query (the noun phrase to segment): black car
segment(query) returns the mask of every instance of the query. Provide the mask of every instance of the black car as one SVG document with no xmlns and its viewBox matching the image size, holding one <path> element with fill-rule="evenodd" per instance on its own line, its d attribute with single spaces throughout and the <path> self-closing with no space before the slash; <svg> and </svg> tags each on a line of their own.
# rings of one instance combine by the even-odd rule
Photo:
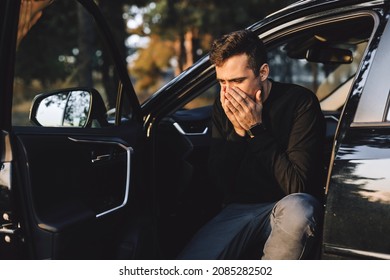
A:
<svg viewBox="0 0 390 280">
<path fill-rule="evenodd" d="M 97 36 L 95 44 L 89 45 L 95 51 L 92 59 L 96 65 L 89 80 L 79 78 L 83 69 L 74 63 L 75 56 L 87 56 L 85 50 L 73 48 L 80 42 L 72 42 L 57 30 L 50 30 L 50 21 L 58 21 L 66 27 L 77 24 L 77 20 L 62 18 L 55 2 L 45 11 L 45 17 L 31 32 L 16 52 L 15 46 L 20 0 L 1 0 L 0 5 L 0 212 L 0 258 L 8 259 L 174 259 L 195 231 L 219 210 L 219 199 L 207 172 L 207 160 L 210 137 L 211 106 L 219 92 L 214 69 L 206 56 L 164 86 L 140 105 L 120 50 L 116 46 L 112 30 L 93 0 L 66 0 L 69 9 L 73 9 L 82 19 L 94 22 Z M 323 186 L 326 197 L 323 230 L 317 254 L 312 258 L 333 259 L 390 259 L 390 224 L 386 222 L 390 217 L 390 124 L 389 100 L 390 26 L 390 1 L 319 0 L 315 1 L 300 1 L 279 11 L 248 27 L 263 39 L 269 51 L 271 78 L 277 81 L 298 83 L 316 93 L 327 121 Z M 26 79 L 30 65 L 26 63 L 26 57 L 39 59 L 42 55 L 52 57 L 52 64 L 38 65 L 45 68 L 46 77 L 42 80 Z M 53 36 L 53 44 L 38 47 L 40 36 Z M 69 46 L 69 52 L 58 55 L 56 45 Z M 91 39 L 86 31 L 78 40 Z M 59 64 L 66 73 L 58 72 L 54 66 Z"/>
</svg>

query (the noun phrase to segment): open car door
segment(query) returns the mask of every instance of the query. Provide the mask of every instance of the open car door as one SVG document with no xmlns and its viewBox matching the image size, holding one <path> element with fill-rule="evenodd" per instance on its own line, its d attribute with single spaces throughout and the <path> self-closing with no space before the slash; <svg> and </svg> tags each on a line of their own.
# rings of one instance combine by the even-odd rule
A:
<svg viewBox="0 0 390 280">
<path fill-rule="evenodd" d="M 0 258 L 48 259 L 91 259 L 142 258 L 145 251 L 141 244 L 150 234 L 149 217 L 146 210 L 150 210 L 148 186 L 143 180 L 142 150 L 145 142 L 139 104 L 128 75 L 121 52 L 114 44 L 114 39 L 98 7 L 93 0 L 56 1 L 44 10 L 42 17 L 30 31 L 15 52 L 15 42 L 20 0 L 3 0 L 1 4 L 2 21 L 1 30 L 1 110 L 0 114 L 2 134 L 1 158 L 2 164 L 0 206 L 2 208 Z M 50 45 L 42 42 L 48 42 L 46 38 L 51 38 Z M 14 255 L 7 254 L 7 250 L 12 251 Z"/>
</svg>

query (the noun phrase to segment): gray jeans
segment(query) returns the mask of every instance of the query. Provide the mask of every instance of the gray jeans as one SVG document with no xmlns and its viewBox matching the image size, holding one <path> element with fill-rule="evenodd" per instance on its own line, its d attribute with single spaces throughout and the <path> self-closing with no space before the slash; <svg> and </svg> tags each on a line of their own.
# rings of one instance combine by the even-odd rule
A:
<svg viewBox="0 0 390 280">
<path fill-rule="evenodd" d="M 217 259 L 270 259 L 274 260 L 281 259 L 291 260 L 304 258 L 310 251 L 315 240 L 317 227 L 322 215 L 322 206 L 313 196 L 303 193 L 295 193 L 287 196 L 275 203 L 247 204 L 231 204 L 226 207 L 215 217 L 199 230 L 177 259 L 202 259 L 206 260 Z"/>
</svg>

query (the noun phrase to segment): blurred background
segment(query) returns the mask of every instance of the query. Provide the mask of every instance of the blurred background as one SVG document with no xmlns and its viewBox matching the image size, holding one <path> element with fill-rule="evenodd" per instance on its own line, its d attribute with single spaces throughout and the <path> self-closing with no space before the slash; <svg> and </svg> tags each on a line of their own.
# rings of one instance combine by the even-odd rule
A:
<svg viewBox="0 0 390 280">
<path fill-rule="evenodd" d="M 163 85 L 195 62 L 207 53 L 213 39 L 223 34 L 246 27 L 285 6 L 296 1 L 288 0 L 167 0 L 154 1 L 140 0 L 101 0 L 96 1 L 110 25 L 120 52 L 127 65 L 134 86 L 141 103 Z M 112 61 L 104 47 L 97 38 L 95 23 L 82 6 L 75 1 L 65 1 L 57 0 L 46 9 L 42 17 L 22 42 L 17 53 L 16 74 L 14 94 L 14 124 L 21 125 L 29 123 L 27 115 L 33 98 L 37 93 L 62 88 L 82 85 L 97 88 L 104 97 L 108 109 L 114 107 L 116 92 L 115 72 Z"/>
</svg>

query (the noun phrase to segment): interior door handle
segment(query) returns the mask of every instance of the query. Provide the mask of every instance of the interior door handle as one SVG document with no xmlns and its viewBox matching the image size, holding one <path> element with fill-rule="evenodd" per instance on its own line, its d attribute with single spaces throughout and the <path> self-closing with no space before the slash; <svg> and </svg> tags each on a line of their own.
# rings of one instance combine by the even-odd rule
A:
<svg viewBox="0 0 390 280">
<path fill-rule="evenodd" d="M 125 191 L 123 195 L 123 200 L 120 204 L 109 209 L 103 210 L 97 214 L 96 213 L 96 218 L 99 218 L 125 207 L 128 203 L 130 188 L 131 162 L 131 155 L 134 151 L 132 147 L 129 146 L 125 143 L 119 142 L 114 139 L 99 139 L 79 138 L 75 138 L 69 137 L 69 141 L 70 140 L 77 143 L 83 143 L 87 145 L 94 144 L 99 144 L 112 146 L 114 145 L 119 148 L 122 152 L 125 151 L 126 169 L 126 176 Z M 115 153 L 113 154 L 106 150 L 105 152 L 106 154 L 95 156 L 97 154 L 96 150 L 91 150 L 91 161 L 97 160 L 97 162 L 104 160 L 112 160 L 113 158 L 109 156 L 115 157 Z M 104 150 L 99 152 L 104 153 Z"/>
<path fill-rule="evenodd" d="M 207 126 L 203 128 L 204 129 L 198 132 L 188 132 L 184 131 L 184 129 L 178 124 L 180 123 L 174 122 L 173 125 L 182 135 L 191 136 L 197 136 L 206 135 L 208 131 L 208 127 Z"/>
<path fill-rule="evenodd" d="M 110 154 L 106 154 L 104 155 L 99 155 L 95 158 L 94 158 L 90 161 L 92 161 L 92 163 L 103 161 L 107 161 L 111 159 L 112 157 L 112 155 Z"/>
</svg>

